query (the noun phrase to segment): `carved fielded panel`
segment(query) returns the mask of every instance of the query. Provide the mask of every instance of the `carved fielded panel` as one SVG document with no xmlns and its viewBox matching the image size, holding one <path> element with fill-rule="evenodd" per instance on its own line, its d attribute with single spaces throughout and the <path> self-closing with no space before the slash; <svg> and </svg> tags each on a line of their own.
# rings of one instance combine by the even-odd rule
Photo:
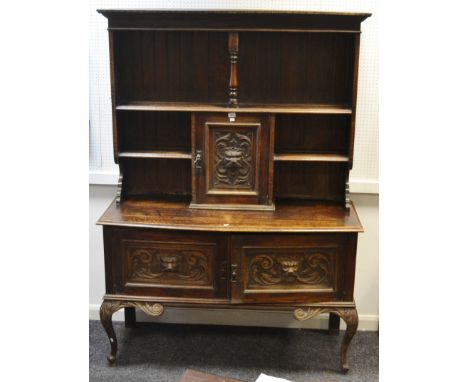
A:
<svg viewBox="0 0 468 382">
<path fill-rule="evenodd" d="M 127 263 L 126 282 L 131 283 L 156 284 L 163 284 L 187 286 L 213 286 L 213 275 L 212 275 L 214 252 L 214 246 L 210 244 L 203 245 L 197 244 L 170 243 L 127 241 L 124 244 L 124 254 Z"/>
<path fill-rule="evenodd" d="M 257 189 L 257 179 L 259 160 L 258 134 L 259 124 L 243 124 L 228 126 L 209 123 L 207 125 L 209 132 L 207 135 L 208 140 L 207 145 L 208 146 L 207 189 L 208 193 L 232 194 L 239 193 L 256 193 Z"/>
<path fill-rule="evenodd" d="M 215 133 L 214 173 L 214 186 L 236 186 L 238 185 L 251 187 L 253 182 L 252 175 L 253 173 L 252 168 L 253 164 L 252 157 L 252 132 L 241 133 L 231 132 L 222 132 L 219 131 Z"/>
<path fill-rule="evenodd" d="M 336 248 L 289 248 L 285 249 L 277 248 L 269 249 L 245 249 L 247 278 L 246 281 L 246 289 L 280 289 L 284 288 L 289 289 L 334 289 L 335 285 L 336 255 Z"/>
</svg>

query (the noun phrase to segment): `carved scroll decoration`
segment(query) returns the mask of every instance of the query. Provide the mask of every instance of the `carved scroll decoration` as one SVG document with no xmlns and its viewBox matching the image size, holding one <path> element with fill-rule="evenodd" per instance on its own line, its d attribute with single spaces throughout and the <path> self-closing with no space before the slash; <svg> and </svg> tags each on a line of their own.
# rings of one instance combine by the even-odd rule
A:
<svg viewBox="0 0 468 382">
<path fill-rule="evenodd" d="M 214 185 L 225 185 L 233 187 L 238 186 L 252 186 L 252 132 L 245 133 L 225 132 L 215 132 L 215 142 Z"/>
<path fill-rule="evenodd" d="M 309 254 L 306 253 L 302 254 L 272 255 L 259 254 L 253 257 L 250 262 L 250 282 L 260 285 L 276 285 L 274 284 L 297 282 L 311 285 L 318 284 L 325 284 L 330 283 L 332 272 L 332 267 L 329 256 L 319 253 L 315 253 Z"/>
<path fill-rule="evenodd" d="M 112 315 L 117 311 L 123 308 L 128 307 L 132 307 L 137 308 L 141 310 L 145 313 L 151 316 L 159 316 L 163 313 L 164 309 L 163 305 L 155 302 L 149 302 L 129 301 L 109 300 L 105 300 L 101 306 L 101 314 L 108 315 Z"/>
<path fill-rule="evenodd" d="M 121 203 L 122 195 L 123 174 L 122 170 L 120 170 L 119 175 L 117 186 L 116 199 L 116 204 L 118 205 Z"/>
<path fill-rule="evenodd" d="M 351 207 L 350 192 L 349 181 L 348 179 L 345 184 L 345 207 L 348 211 Z"/>
<path fill-rule="evenodd" d="M 200 251 L 162 251 L 154 249 L 148 249 L 132 248 L 129 253 L 130 261 L 130 280 L 149 280 L 153 281 L 164 280 L 182 280 L 195 282 L 200 281 L 205 283 L 209 283 L 209 271 L 208 260 L 205 254 Z"/>
</svg>

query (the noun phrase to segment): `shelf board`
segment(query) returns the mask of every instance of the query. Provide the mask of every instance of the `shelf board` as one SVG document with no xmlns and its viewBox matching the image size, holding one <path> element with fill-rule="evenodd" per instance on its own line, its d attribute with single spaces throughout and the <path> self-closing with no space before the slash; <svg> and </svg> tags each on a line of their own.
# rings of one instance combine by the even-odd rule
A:
<svg viewBox="0 0 468 382">
<path fill-rule="evenodd" d="M 315 154 L 307 153 L 309 154 L 301 153 L 283 153 L 279 154 L 274 154 L 274 161 L 281 161 L 314 162 L 349 162 L 349 157 L 344 155 L 332 154 Z"/>
<path fill-rule="evenodd" d="M 336 114 L 341 115 L 352 114 L 352 109 L 345 105 L 325 105 L 303 104 L 269 104 L 265 105 L 253 104 L 239 104 L 239 107 L 231 107 L 221 104 L 208 104 L 177 102 L 158 102 L 136 101 L 121 104 L 116 106 L 116 110 L 143 111 L 174 111 L 197 112 L 213 112 L 264 113 L 286 113 L 309 114 Z"/>
<path fill-rule="evenodd" d="M 363 229 L 353 205 L 349 211 L 337 204 L 304 201 L 276 202 L 276 211 L 223 211 L 199 209 L 190 209 L 188 201 L 168 201 L 143 198 L 125 200 L 118 206 L 114 201 L 100 219 L 97 224 L 108 226 L 115 226 L 142 227 L 159 229 L 209 231 L 226 232 L 362 232 Z"/>
<path fill-rule="evenodd" d="M 143 150 L 139 151 L 129 151 L 121 152 L 117 155 L 121 158 L 151 158 L 172 159 L 191 159 L 192 157 L 191 152 L 181 151 L 164 151 Z"/>
</svg>

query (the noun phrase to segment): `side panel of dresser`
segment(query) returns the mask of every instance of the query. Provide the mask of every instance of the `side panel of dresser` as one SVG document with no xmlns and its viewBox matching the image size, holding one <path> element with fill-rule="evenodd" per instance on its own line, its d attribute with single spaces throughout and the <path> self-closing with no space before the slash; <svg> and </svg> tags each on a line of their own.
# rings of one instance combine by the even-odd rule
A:
<svg viewBox="0 0 468 382">
<path fill-rule="evenodd" d="M 354 278 L 357 238 L 357 234 L 353 233 L 345 234 L 269 235 L 248 234 L 242 235 L 231 235 L 231 267 L 236 271 L 233 278 L 231 274 L 231 285 L 232 303 L 305 303 L 327 301 L 353 301 Z"/>
<path fill-rule="evenodd" d="M 104 227 L 104 235 L 106 278 L 106 294 L 160 297 L 174 299 L 228 299 L 227 276 L 227 239 L 225 235 L 214 233 L 198 233 L 167 231 L 136 228 L 110 227 Z"/>
</svg>

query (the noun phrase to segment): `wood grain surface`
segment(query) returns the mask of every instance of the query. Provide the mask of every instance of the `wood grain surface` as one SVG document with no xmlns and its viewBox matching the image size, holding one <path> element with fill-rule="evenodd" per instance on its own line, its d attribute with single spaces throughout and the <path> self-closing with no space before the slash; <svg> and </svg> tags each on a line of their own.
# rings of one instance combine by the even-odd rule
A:
<svg viewBox="0 0 468 382">
<path fill-rule="evenodd" d="M 148 199 L 133 199 L 124 201 L 119 207 L 113 202 L 96 224 L 136 227 L 161 228 L 181 230 L 213 231 L 226 232 L 363 232 L 363 228 L 360 222 L 353 205 L 349 212 L 339 205 L 314 202 L 297 201 L 286 203 L 277 203 L 275 211 L 222 211 L 189 209 L 189 202 L 177 201 L 164 201 Z"/>
</svg>

